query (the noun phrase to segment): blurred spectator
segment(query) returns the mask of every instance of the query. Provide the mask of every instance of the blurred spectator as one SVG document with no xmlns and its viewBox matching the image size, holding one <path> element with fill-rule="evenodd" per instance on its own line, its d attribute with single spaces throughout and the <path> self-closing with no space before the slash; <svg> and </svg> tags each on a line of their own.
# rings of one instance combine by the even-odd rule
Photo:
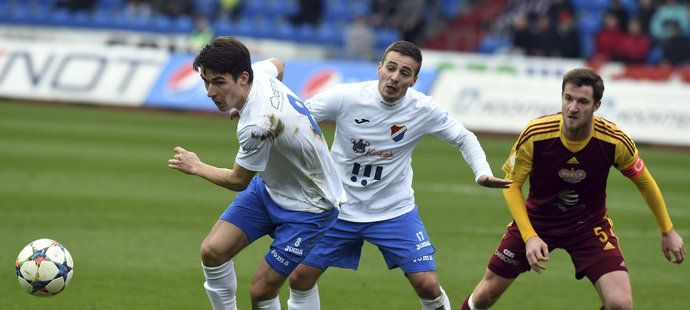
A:
<svg viewBox="0 0 690 310">
<path fill-rule="evenodd" d="M 515 16 L 512 23 L 512 39 L 513 47 L 511 52 L 519 54 L 525 55 L 531 52 L 533 47 L 534 42 L 530 26 L 529 20 L 525 14 L 521 14 Z"/>
<path fill-rule="evenodd" d="M 542 14 L 537 17 L 536 24 L 533 31 L 533 42 L 534 44 L 532 50 L 529 54 L 536 56 L 558 56 L 559 54 L 558 44 L 559 40 L 555 30 L 551 26 L 550 20 L 546 14 Z"/>
<path fill-rule="evenodd" d="M 220 4 L 220 15 L 229 18 L 233 20 L 238 20 L 243 10 L 244 5 L 241 0 L 219 0 Z"/>
<path fill-rule="evenodd" d="M 631 19 L 628 24 L 628 33 L 624 34 L 623 38 L 616 57 L 618 60 L 629 63 L 643 63 L 646 61 L 651 45 L 650 37 L 642 31 L 641 23 L 636 19 Z"/>
<path fill-rule="evenodd" d="M 641 25 L 642 31 L 649 34 L 650 32 L 649 28 L 652 17 L 656 11 L 657 8 L 657 4 L 655 0 L 640 0 L 638 4 L 638 11 L 637 15 Z"/>
<path fill-rule="evenodd" d="M 574 9 L 570 1 L 566 0 L 551 0 L 551 2 L 548 6 L 547 11 L 550 21 L 554 24 L 557 24 L 561 21 L 559 21 L 563 15 L 561 14 L 568 13 L 571 17 L 574 16 Z"/>
<path fill-rule="evenodd" d="M 346 29 L 344 38 L 345 50 L 345 54 L 346 58 L 360 60 L 364 60 L 368 61 L 373 60 L 376 55 L 374 50 L 375 44 L 375 35 L 366 18 L 363 14 L 356 17 L 353 23 Z"/>
<path fill-rule="evenodd" d="M 54 5 L 59 8 L 64 8 L 74 12 L 77 11 L 92 11 L 94 4 L 94 0 L 57 0 Z"/>
<path fill-rule="evenodd" d="M 425 27 L 424 19 L 427 8 L 430 4 L 425 1 L 413 0 L 405 0 L 401 1 L 396 1 L 399 7 L 395 16 L 395 20 L 396 28 L 402 32 L 402 39 L 417 44 L 422 39 L 424 32 L 424 25 Z"/>
<path fill-rule="evenodd" d="M 681 33 L 687 33 L 690 26 L 690 18 L 687 5 L 682 4 L 675 0 L 666 0 L 656 11 L 651 20 L 650 25 L 650 33 L 655 40 L 662 41 L 674 35 L 675 29 L 668 28 L 669 23 L 666 22 L 670 20 L 675 20 L 680 28 Z"/>
<path fill-rule="evenodd" d="M 188 38 L 188 51 L 193 54 L 198 52 L 202 47 L 210 42 L 215 38 L 215 34 L 213 30 L 210 26 L 207 18 L 203 16 L 198 16 L 195 20 L 195 28 Z"/>
<path fill-rule="evenodd" d="M 593 58 L 598 61 L 604 61 L 609 60 L 615 57 L 624 37 L 624 32 L 620 30 L 618 19 L 614 14 L 607 12 L 604 17 L 603 26 L 602 28 L 596 36 L 596 48 Z"/>
<path fill-rule="evenodd" d="M 131 18 L 145 18 L 143 19 L 149 18 L 152 14 L 152 9 L 151 4 L 149 0 L 128 0 L 126 6 L 125 11 L 127 16 Z"/>
<path fill-rule="evenodd" d="M 294 25 L 308 24 L 316 26 L 320 23 L 321 16 L 323 15 L 323 4 L 322 0 L 298 0 L 298 12 L 294 15 L 289 18 L 290 22 Z"/>
<path fill-rule="evenodd" d="M 376 28 L 383 27 L 394 27 L 394 17 L 396 13 L 397 6 L 395 2 L 386 0 L 373 0 L 370 2 L 371 20 L 371 26 Z"/>
<path fill-rule="evenodd" d="M 556 45 L 556 49 L 558 52 L 558 56 L 568 58 L 578 58 L 581 54 L 578 29 L 572 14 L 569 10 L 560 10 L 556 31 L 557 40 Z"/>
<path fill-rule="evenodd" d="M 667 26 L 671 33 L 669 37 L 661 43 L 662 45 L 663 54 L 662 63 L 664 64 L 676 66 L 682 65 L 690 63 L 690 42 L 681 30 L 680 24 L 675 20 L 667 20 Z"/>
<path fill-rule="evenodd" d="M 193 6 L 190 0 L 155 0 L 155 5 L 156 11 L 163 15 L 173 18 L 175 18 L 186 15 L 189 16 L 193 10 Z"/>
<path fill-rule="evenodd" d="M 626 33 L 629 20 L 629 15 L 628 10 L 624 8 L 619 0 L 612 0 L 608 11 L 617 17 L 619 28 Z"/>
</svg>

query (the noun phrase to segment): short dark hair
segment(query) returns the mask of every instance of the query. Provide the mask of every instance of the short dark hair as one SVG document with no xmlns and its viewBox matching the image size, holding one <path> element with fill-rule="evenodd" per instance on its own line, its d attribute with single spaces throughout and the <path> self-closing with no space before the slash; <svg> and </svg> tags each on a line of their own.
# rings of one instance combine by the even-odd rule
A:
<svg viewBox="0 0 690 310">
<path fill-rule="evenodd" d="M 569 71 L 564 75 L 562 85 L 562 94 L 563 94 L 565 87 L 568 83 L 576 85 L 577 87 L 586 86 L 591 86 L 593 90 L 593 98 L 595 102 L 600 101 L 603 96 L 604 89 L 604 85 L 603 80 L 595 71 L 589 68 L 577 68 Z"/>
<path fill-rule="evenodd" d="M 201 70 L 209 70 L 215 73 L 222 74 L 229 74 L 235 79 L 239 78 L 240 74 L 244 71 L 248 72 L 249 76 L 248 84 L 253 82 L 253 72 L 251 66 L 251 59 L 250 54 L 246 46 L 241 42 L 233 37 L 219 37 L 203 47 L 195 58 L 193 65 L 194 70 L 198 72 Z"/>
<path fill-rule="evenodd" d="M 407 41 L 402 40 L 395 42 L 388 46 L 385 51 L 381 60 L 382 63 L 389 52 L 394 51 L 400 53 L 401 55 L 408 56 L 414 59 L 419 65 L 415 72 L 415 77 L 417 76 L 420 70 L 422 63 L 422 55 L 420 50 L 414 43 Z"/>
</svg>

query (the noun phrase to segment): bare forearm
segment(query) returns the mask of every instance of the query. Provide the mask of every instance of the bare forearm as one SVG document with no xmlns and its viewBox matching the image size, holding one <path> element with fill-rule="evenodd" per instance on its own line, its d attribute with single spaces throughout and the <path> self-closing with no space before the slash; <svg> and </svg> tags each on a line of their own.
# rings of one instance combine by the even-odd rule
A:
<svg viewBox="0 0 690 310">
<path fill-rule="evenodd" d="M 202 162 L 196 170 L 195 168 L 194 174 L 214 184 L 237 192 L 242 191 L 248 186 L 241 179 L 237 178 L 231 169 L 225 168 L 220 168 L 216 167 L 203 163 Z"/>
</svg>

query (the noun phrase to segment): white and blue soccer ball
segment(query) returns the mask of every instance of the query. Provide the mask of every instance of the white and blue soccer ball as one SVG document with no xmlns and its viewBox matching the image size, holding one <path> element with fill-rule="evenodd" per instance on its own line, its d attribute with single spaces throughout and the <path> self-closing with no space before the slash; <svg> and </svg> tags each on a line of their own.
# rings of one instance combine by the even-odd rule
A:
<svg viewBox="0 0 690 310">
<path fill-rule="evenodd" d="M 19 254 L 16 261 L 16 273 L 20 286 L 29 293 L 35 296 L 52 296 L 57 294 L 64 290 L 69 284 L 72 278 L 74 264 L 70 253 L 63 245 L 56 241 L 51 239 L 39 239 L 30 243 L 23 248 Z"/>
</svg>

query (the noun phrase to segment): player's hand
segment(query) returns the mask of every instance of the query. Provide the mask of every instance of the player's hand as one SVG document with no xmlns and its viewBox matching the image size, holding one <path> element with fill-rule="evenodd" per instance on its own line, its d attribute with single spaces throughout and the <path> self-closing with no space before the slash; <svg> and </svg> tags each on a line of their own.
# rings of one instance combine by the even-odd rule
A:
<svg viewBox="0 0 690 310">
<path fill-rule="evenodd" d="M 231 109 L 228 113 L 229 118 L 232 120 L 239 119 L 240 117 L 239 111 L 235 108 L 231 108 Z"/>
<path fill-rule="evenodd" d="M 508 188 L 511 183 L 512 185 L 513 181 L 511 180 L 500 179 L 493 176 L 487 175 L 481 175 L 477 180 L 478 184 L 486 187 L 495 188 Z"/>
<path fill-rule="evenodd" d="M 531 269 L 538 273 L 546 269 L 546 265 L 544 263 L 549 260 L 549 252 L 547 244 L 538 236 L 534 236 L 527 240 L 526 245 L 526 256 Z"/>
<path fill-rule="evenodd" d="M 673 228 L 668 233 L 662 233 L 661 240 L 661 245 L 663 253 L 667 260 L 673 263 L 680 264 L 684 260 L 685 254 L 685 250 L 683 240 Z"/>
<path fill-rule="evenodd" d="M 194 152 L 190 152 L 181 147 L 178 146 L 174 148 L 174 154 L 173 158 L 168 160 L 168 167 L 179 170 L 185 173 L 190 174 L 196 174 L 195 171 L 196 168 L 203 164 L 196 154 Z"/>
</svg>

